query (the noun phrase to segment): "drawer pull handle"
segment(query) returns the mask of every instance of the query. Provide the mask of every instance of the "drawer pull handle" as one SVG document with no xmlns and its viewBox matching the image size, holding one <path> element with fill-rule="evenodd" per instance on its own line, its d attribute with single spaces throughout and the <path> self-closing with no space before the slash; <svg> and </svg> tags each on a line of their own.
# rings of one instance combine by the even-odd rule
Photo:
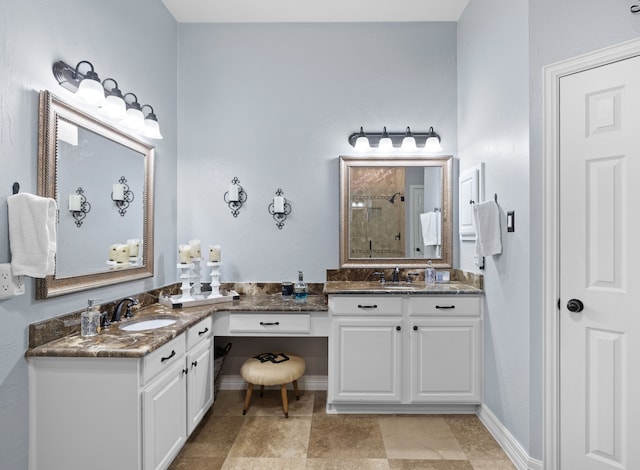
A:
<svg viewBox="0 0 640 470">
<path fill-rule="evenodd" d="M 175 350 L 172 350 L 169 356 L 161 358 L 161 362 L 163 362 L 170 359 L 176 355 L 176 354 Z"/>
<path fill-rule="evenodd" d="M 376 309 L 378 306 L 374 304 L 375 305 L 360 305 L 359 303 L 358 308 L 365 309 Z"/>
<path fill-rule="evenodd" d="M 207 326 L 203 331 L 199 331 L 198 334 L 200 336 L 207 333 L 209 330 Z"/>
<path fill-rule="evenodd" d="M 263 326 L 276 326 L 280 324 L 280 323 L 276 321 L 277 322 L 262 322 L 261 320 L 260 325 Z"/>
<path fill-rule="evenodd" d="M 442 306 L 436 305 L 435 309 L 455 309 L 455 305 L 447 306 Z"/>
</svg>

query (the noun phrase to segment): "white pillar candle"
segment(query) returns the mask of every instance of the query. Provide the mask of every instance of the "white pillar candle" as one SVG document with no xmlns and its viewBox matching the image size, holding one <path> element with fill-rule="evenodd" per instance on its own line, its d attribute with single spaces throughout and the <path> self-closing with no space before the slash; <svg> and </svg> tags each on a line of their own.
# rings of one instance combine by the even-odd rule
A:
<svg viewBox="0 0 640 470">
<path fill-rule="evenodd" d="M 210 262 L 220 262 L 221 258 L 221 249 L 220 245 L 210 245 L 209 252 L 209 258 Z"/>
<path fill-rule="evenodd" d="M 285 200 L 283 196 L 275 196 L 273 200 L 274 208 L 274 212 L 277 213 L 284 213 L 285 209 Z"/>
<path fill-rule="evenodd" d="M 129 245 L 127 244 L 118 244 L 117 247 L 116 253 L 116 257 L 115 261 L 118 263 L 128 263 L 129 261 Z"/>
<path fill-rule="evenodd" d="M 109 261 L 116 261 L 116 256 L 118 245 L 119 244 L 112 244 L 111 246 L 110 244 L 109 255 Z"/>
<path fill-rule="evenodd" d="M 189 241 L 190 249 L 190 254 L 191 258 L 195 258 L 197 259 L 201 258 L 201 244 L 200 240 L 195 239 Z"/>
<path fill-rule="evenodd" d="M 191 262 L 191 246 L 189 245 L 179 245 L 178 249 L 179 257 L 179 263 L 182 264 L 187 264 Z"/>
<path fill-rule="evenodd" d="M 239 201 L 239 186 L 235 184 L 231 184 L 229 187 L 228 191 L 228 195 L 229 201 Z"/>
<path fill-rule="evenodd" d="M 82 200 L 80 195 L 78 194 L 70 194 L 69 197 L 69 211 L 80 211 L 81 209 Z"/>
<path fill-rule="evenodd" d="M 140 240 L 138 239 L 130 239 L 126 241 L 129 246 L 129 255 L 132 257 L 137 257 L 139 254 Z"/>
<path fill-rule="evenodd" d="M 120 183 L 114 183 L 112 189 L 112 199 L 117 201 L 121 201 L 124 200 L 124 185 Z"/>
</svg>

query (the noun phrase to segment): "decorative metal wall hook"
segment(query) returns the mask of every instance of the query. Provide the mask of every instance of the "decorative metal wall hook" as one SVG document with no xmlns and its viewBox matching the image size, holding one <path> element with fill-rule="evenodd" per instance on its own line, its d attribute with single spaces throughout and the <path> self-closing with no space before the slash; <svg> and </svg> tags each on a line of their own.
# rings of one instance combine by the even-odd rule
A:
<svg viewBox="0 0 640 470">
<path fill-rule="evenodd" d="M 123 176 L 119 180 L 119 182 L 113 185 L 113 189 L 111 194 L 111 198 L 115 203 L 121 216 L 124 216 L 130 204 L 134 199 L 134 193 L 130 189 L 127 183 L 127 179 Z"/>
<path fill-rule="evenodd" d="M 79 206 L 79 210 L 75 210 L 71 208 L 71 199 L 70 202 L 70 211 L 77 227 L 80 228 L 83 220 L 90 211 L 91 210 L 91 206 L 84 194 L 84 191 L 82 187 L 79 187 L 76 191 L 76 195 L 79 196 L 80 202 Z M 77 205 L 74 207 L 78 207 Z"/>
<path fill-rule="evenodd" d="M 239 183 L 241 181 L 235 176 L 231 181 L 232 184 L 229 186 L 229 190 L 224 194 L 223 198 L 225 202 L 228 206 L 233 216 L 236 217 L 239 215 L 239 211 L 247 199 L 247 194 Z"/>
<path fill-rule="evenodd" d="M 289 214 L 290 214 L 292 209 L 291 206 L 283 196 L 283 191 L 279 188 L 276 192 L 272 203 L 270 203 L 268 207 L 268 211 L 273 217 L 276 222 L 277 229 L 282 229 L 284 225 L 284 222 Z"/>
</svg>

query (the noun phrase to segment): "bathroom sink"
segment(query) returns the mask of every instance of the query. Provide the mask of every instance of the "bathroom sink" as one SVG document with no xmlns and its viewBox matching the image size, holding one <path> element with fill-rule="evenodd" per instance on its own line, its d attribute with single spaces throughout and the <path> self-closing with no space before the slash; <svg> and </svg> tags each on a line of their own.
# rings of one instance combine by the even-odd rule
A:
<svg viewBox="0 0 640 470">
<path fill-rule="evenodd" d="M 128 323 L 120 326 L 119 328 L 124 331 L 139 331 L 150 330 L 165 327 L 174 324 L 177 320 L 173 318 L 151 318 L 149 319 L 141 320 Z"/>
</svg>

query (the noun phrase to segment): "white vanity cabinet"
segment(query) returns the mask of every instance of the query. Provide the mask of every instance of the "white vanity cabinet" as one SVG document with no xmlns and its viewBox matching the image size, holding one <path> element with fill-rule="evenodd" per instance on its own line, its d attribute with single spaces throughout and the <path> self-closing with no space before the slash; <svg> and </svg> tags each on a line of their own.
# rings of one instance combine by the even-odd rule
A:
<svg viewBox="0 0 640 470">
<path fill-rule="evenodd" d="M 401 403 L 402 331 L 403 316 L 401 298 L 347 296 L 343 297 L 331 296 L 329 300 L 329 310 L 332 314 L 329 353 L 329 392 L 330 402 L 374 402 Z"/>
<path fill-rule="evenodd" d="M 408 299 L 408 307 L 411 381 L 410 398 L 411 403 L 482 403 L 482 376 L 483 354 L 481 305 L 479 296 L 446 296 L 420 297 L 416 296 Z"/>
<path fill-rule="evenodd" d="M 30 405 L 29 470 L 70 469 L 86 470 L 140 469 L 147 470 L 166 469 L 181 449 L 189 435 L 213 402 L 212 326 L 211 317 L 208 317 L 143 358 L 91 357 L 29 357 Z"/>
<path fill-rule="evenodd" d="M 213 368 L 213 351 L 212 318 L 208 317 L 189 329 L 187 333 L 187 345 L 186 366 L 188 370 L 187 381 L 188 406 L 187 415 L 187 434 L 191 434 L 212 404 L 214 399 L 213 390 L 214 373 Z"/>
<path fill-rule="evenodd" d="M 328 411 L 361 412 L 419 410 L 426 405 L 475 405 L 481 403 L 483 357 L 481 296 L 397 295 L 329 295 L 329 306 L 331 333 L 329 348 L 329 374 Z M 387 406 L 382 408 L 373 406 L 367 408 L 366 404 Z"/>
</svg>

